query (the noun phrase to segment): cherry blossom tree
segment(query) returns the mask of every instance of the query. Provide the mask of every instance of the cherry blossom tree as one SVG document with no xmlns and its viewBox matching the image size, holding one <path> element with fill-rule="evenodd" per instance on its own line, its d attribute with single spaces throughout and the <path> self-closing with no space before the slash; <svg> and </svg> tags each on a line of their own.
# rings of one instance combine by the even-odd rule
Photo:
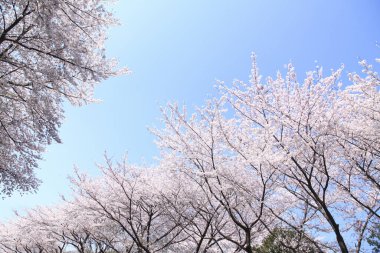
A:
<svg viewBox="0 0 380 253">
<path fill-rule="evenodd" d="M 34 172 L 45 146 L 54 141 L 60 142 L 58 132 L 63 116 L 62 102 L 66 99 L 76 106 L 94 101 L 92 97 L 93 89 L 95 84 L 109 77 L 124 72 L 115 70 L 115 61 L 105 58 L 104 49 L 105 33 L 108 27 L 116 23 L 111 13 L 104 6 L 109 0 L 70 0 L 66 1 L 48 0 L 0 0 L 0 141 L 0 190 L 3 195 L 9 195 L 16 190 L 21 192 L 35 190 L 39 184 L 39 180 L 35 177 Z"/>
<path fill-rule="evenodd" d="M 198 111 L 199 116 L 195 115 L 188 120 L 185 112 L 181 112 L 177 106 L 173 105 L 168 107 L 164 114 L 164 121 L 167 127 L 162 131 L 153 131 L 159 138 L 158 145 L 162 148 L 167 148 L 169 152 L 163 154 L 165 160 L 178 160 L 174 164 L 179 170 L 187 175 L 188 181 L 194 181 L 201 187 L 203 192 L 208 194 L 208 205 L 213 208 L 209 213 L 223 215 L 224 221 L 223 229 L 216 227 L 218 235 L 235 246 L 235 250 L 243 250 L 247 252 L 254 252 L 255 247 L 267 232 L 262 220 L 270 221 L 273 217 L 263 203 L 275 201 L 276 196 L 272 195 L 276 176 L 273 170 L 263 171 L 259 162 L 247 162 L 228 145 L 238 136 L 235 120 L 225 120 L 221 114 L 221 106 L 217 100 L 216 104 L 209 103 L 207 107 Z"/>
<path fill-rule="evenodd" d="M 72 181 L 74 183 L 77 196 L 75 202 L 81 209 L 90 210 L 98 216 L 103 217 L 113 223 L 113 226 L 118 227 L 120 231 L 126 240 L 123 244 L 127 251 L 151 253 L 150 252 L 164 251 L 169 252 L 187 238 L 182 235 L 184 218 L 180 216 L 170 216 L 167 211 L 167 200 L 162 197 L 164 195 L 171 198 L 176 198 L 176 195 L 171 193 L 176 185 L 171 183 L 170 179 L 165 171 L 161 172 L 159 168 L 155 169 L 151 168 L 141 168 L 127 164 L 126 161 L 115 165 L 108 159 L 106 166 L 101 166 L 100 168 L 104 176 L 98 179 L 93 179 L 83 174 L 78 173 L 77 178 Z M 182 250 L 175 250 L 171 252 L 182 252 Z"/>
</svg>

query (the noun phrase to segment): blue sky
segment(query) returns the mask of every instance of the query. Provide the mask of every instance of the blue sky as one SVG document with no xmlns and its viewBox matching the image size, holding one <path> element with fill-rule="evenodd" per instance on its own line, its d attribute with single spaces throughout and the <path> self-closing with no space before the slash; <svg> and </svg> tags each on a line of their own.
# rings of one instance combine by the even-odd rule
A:
<svg viewBox="0 0 380 253">
<path fill-rule="evenodd" d="M 64 144 L 54 144 L 48 147 L 38 173 L 43 182 L 37 193 L 20 196 L 16 193 L 10 198 L 0 201 L 0 220 L 6 220 L 13 216 L 13 210 L 21 210 L 38 205 L 51 205 L 60 201 L 60 194 L 70 195 L 68 175 L 73 174 L 73 164 L 92 174 L 97 174 L 95 163 L 102 163 L 105 150 L 112 158 L 119 159 L 126 151 L 133 163 L 151 163 L 158 153 L 153 142 L 155 138 L 147 130 L 148 126 L 159 126 L 160 107 L 173 100 L 191 107 L 202 105 L 204 100 L 217 93 L 214 87 L 217 79 L 230 83 L 235 79 L 247 80 L 250 69 L 250 53 L 256 52 L 262 76 L 274 75 L 277 70 L 284 71 L 284 65 L 290 61 L 296 66 L 300 80 L 306 71 L 314 68 L 316 64 L 324 66 L 326 73 L 332 68 L 338 68 L 343 62 L 346 66 L 345 71 L 361 71 L 356 61 L 363 59 L 373 60 L 380 55 L 380 48 L 375 45 L 380 39 L 380 2 L 376 0 L 361 1 L 281 0 L 276 1 L 242 0 L 229 1 L 219 0 L 195 0 L 189 1 L 167 0 L 119 0 L 112 8 L 122 24 L 110 30 L 107 51 L 108 56 L 118 58 L 121 66 L 127 66 L 132 70 L 132 74 L 110 79 L 98 85 L 95 91 L 95 97 L 104 100 L 99 104 L 93 104 L 79 108 L 65 104 L 66 116 L 60 132 Z"/>
</svg>

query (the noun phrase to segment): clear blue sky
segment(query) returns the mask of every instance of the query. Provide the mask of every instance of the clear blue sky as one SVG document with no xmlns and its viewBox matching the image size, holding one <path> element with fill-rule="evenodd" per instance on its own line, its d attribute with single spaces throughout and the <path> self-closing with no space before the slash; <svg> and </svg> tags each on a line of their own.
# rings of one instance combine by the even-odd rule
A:
<svg viewBox="0 0 380 253">
<path fill-rule="evenodd" d="M 234 79 L 248 80 L 250 66 L 250 52 L 256 52 L 262 76 L 273 75 L 279 70 L 284 71 L 284 65 L 290 61 L 295 65 L 301 78 L 305 71 L 314 68 L 316 59 L 326 72 L 331 68 L 337 68 L 344 62 L 346 67 L 345 71 L 360 71 L 357 62 L 359 58 L 371 60 L 380 56 L 380 48 L 375 45 L 380 39 L 380 1 L 375 0 L 361 1 L 336 0 L 332 1 L 310 0 L 280 0 L 276 1 L 252 0 L 195 0 L 189 1 L 167 0 L 120 0 L 112 8 L 122 25 L 114 28 L 110 31 L 106 54 L 119 59 L 121 65 L 127 66 L 134 72 L 130 75 L 110 79 L 96 87 L 95 95 L 104 102 L 78 108 L 66 105 L 66 118 L 60 131 L 63 143 L 49 146 L 37 174 L 43 181 L 38 193 L 25 195 L 21 197 L 16 193 L 10 198 L 0 201 L 0 221 L 14 216 L 12 210 L 20 210 L 38 205 L 53 204 L 60 201 L 59 194 L 69 194 L 70 190 L 67 176 L 73 173 L 73 164 L 90 173 L 97 174 L 95 162 L 102 163 L 104 150 L 117 160 L 127 151 L 132 162 L 151 162 L 157 151 L 153 142 L 154 138 L 147 130 L 146 126 L 159 126 L 160 111 L 158 107 L 164 105 L 169 101 L 177 101 L 190 107 L 202 105 L 204 100 L 216 93 L 213 87 L 217 79 L 230 83 Z"/>
</svg>

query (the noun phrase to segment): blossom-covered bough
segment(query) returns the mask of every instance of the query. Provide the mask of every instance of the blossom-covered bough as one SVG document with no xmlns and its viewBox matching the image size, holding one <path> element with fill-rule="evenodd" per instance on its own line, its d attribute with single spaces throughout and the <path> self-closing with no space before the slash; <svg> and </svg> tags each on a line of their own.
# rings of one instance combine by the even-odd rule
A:
<svg viewBox="0 0 380 253">
<path fill-rule="evenodd" d="M 62 102 L 66 99 L 75 105 L 79 105 L 94 101 L 92 97 L 94 85 L 99 82 L 109 77 L 123 72 L 125 70 L 116 70 L 116 61 L 105 58 L 104 49 L 105 34 L 108 27 L 116 23 L 111 13 L 103 6 L 110 0 L 0 0 L 0 179 L 0 191 L 2 195 L 9 195 L 16 190 L 21 192 L 34 190 L 39 186 L 39 181 L 34 174 L 34 170 L 45 146 L 53 141 L 60 142 L 58 132 L 63 116 Z"/>
<path fill-rule="evenodd" d="M 125 161 L 114 165 L 108 157 L 104 166 L 99 166 L 103 176 L 93 178 L 78 171 L 72 180 L 74 197 L 59 206 L 35 209 L 1 227 L 0 249 L 5 252 L 66 252 L 70 251 L 107 253 L 114 252 L 234 252 L 261 253 L 270 252 L 271 247 L 287 252 L 369 252 L 366 239 L 372 229 L 378 227 L 380 203 L 379 198 L 380 115 L 379 76 L 368 63 L 362 62 L 363 74 L 349 74 L 349 84 L 343 85 L 340 77 L 342 68 L 324 77 L 320 68 L 308 73 L 302 83 L 298 81 L 293 66 L 289 65 L 285 76 L 278 74 L 275 79 L 269 78 L 264 82 L 260 79 L 254 58 L 250 83 L 236 81 L 231 87 L 220 83 L 221 97 L 213 99 L 188 117 L 185 110 L 172 103 L 163 109 L 164 129 L 153 129 L 161 155 L 160 163 L 153 168 L 130 165 Z"/>
</svg>

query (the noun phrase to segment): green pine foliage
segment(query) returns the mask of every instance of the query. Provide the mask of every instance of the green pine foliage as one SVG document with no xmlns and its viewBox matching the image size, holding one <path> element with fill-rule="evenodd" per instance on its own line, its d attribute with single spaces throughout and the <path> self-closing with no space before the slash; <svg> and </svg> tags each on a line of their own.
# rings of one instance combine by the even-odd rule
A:
<svg viewBox="0 0 380 253">
<path fill-rule="evenodd" d="M 258 253 L 315 253 L 320 252 L 306 237 L 303 233 L 298 232 L 294 230 L 281 228 L 277 228 L 265 238 L 262 244 L 258 249 Z"/>
<path fill-rule="evenodd" d="M 380 224 L 378 224 L 378 225 L 373 228 L 375 229 L 372 229 L 370 234 L 368 238 L 367 239 L 368 244 L 372 247 L 372 252 L 375 253 L 380 253 Z"/>
</svg>

